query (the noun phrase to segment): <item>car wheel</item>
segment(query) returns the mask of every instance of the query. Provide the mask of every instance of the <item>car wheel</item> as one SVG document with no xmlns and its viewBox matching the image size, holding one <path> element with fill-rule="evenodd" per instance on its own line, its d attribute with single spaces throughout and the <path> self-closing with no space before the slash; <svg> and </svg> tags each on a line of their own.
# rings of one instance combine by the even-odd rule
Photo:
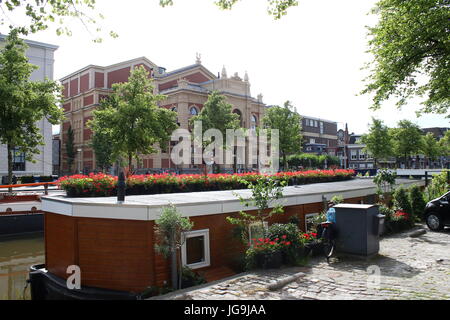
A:
<svg viewBox="0 0 450 320">
<path fill-rule="evenodd" d="M 441 217 L 439 214 L 432 212 L 433 213 L 429 213 L 426 217 L 426 223 L 430 230 L 435 231 L 439 231 L 443 229 L 444 227 L 444 225 Z"/>
</svg>

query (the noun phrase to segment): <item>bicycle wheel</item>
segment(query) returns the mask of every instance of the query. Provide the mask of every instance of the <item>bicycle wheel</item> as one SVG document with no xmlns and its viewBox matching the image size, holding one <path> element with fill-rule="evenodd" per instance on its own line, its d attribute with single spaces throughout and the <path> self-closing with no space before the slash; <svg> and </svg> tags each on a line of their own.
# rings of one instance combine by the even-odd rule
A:
<svg viewBox="0 0 450 320">
<path fill-rule="evenodd" d="M 324 242 L 323 247 L 323 251 L 327 260 L 330 259 L 334 252 L 334 245 L 333 241 L 328 240 Z"/>
<path fill-rule="evenodd" d="M 327 259 L 327 260 L 333 255 L 334 251 L 334 246 L 335 248 L 333 241 L 332 241 L 328 239 L 323 242 L 323 248 L 325 256 Z"/>
</svg>

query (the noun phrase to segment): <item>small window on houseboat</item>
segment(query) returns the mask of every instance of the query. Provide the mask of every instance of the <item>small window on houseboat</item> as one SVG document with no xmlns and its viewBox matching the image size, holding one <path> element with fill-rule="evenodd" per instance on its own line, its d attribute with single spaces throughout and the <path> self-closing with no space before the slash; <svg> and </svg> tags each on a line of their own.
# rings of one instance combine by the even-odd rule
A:
<svg viewBox="0 0 450 320">
<path fill-rule="evenodd" d="M 193 269 L 198 268 L 205 267 L 210 265 L 209 238 L 209 230 L 197 230 L 184 233 L 185 239 L 184 243 L 182 247 L 182 262 L 184 266 L 187 266 Z"/>
<path fill-rule="evenodd" d="M 249 235 L 249 239 L 250 245 L 253 245 L 253 243 L 252 239 L 258 239 L 264 237 L 265 234 L 268 229 L 268 222 L 265 221 L 262 226 L 261 223 L 262 222 L 256 222 L 249 225 L 249 229 L 248 231 Z"/>
<path fill-rule="evenodd" d="M 309 232 L 315 227 L 314 218 L 319 214 L 317 213 L 310 213 L 305 215 L 305 232 Z"/>
</svg>

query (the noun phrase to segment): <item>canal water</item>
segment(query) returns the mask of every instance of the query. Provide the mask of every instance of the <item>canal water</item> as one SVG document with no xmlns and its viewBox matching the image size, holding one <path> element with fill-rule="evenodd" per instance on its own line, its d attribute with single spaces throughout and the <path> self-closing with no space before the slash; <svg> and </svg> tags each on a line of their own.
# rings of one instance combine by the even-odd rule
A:
<svg viewBox="0 0 450 320">
<path fill-rule="evenodd" d="M 28 272 L 31 265 L 44 263 L 45 260 L 44 237 L 42 232 L 37 234 L 22 236 L 17 236 L 13 238 L 0 238 L 0 300 L 15 300 L 30 299 L 30 291 L 29 287 L 24 291 L 28 277 Z"/>
</svg>

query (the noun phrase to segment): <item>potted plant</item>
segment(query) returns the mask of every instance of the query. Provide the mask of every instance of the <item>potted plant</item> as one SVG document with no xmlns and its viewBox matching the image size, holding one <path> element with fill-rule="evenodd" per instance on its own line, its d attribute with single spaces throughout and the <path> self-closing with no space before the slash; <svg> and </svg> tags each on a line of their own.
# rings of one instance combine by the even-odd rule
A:
<svg viewBox="0 0 450 320">
<path fill-rule="evenodd" d="M 322 243 L 321 243 L 320 239 L 317 238 L 317 233 L 311 232 L 309 233 L 303 233 L 299 235 L 300 241 L 303 243 L 304 247 L 304 252 L 305 256 L 308 256 L 311 252 L 312 256 L 315 256 L 320 255 L 323 251 Z"/>
<path fill-rule="evenodd" d="M 253 239 L 253 246 L 247 250 L 246 256 L 248 269 L 259 268 L 268 269 L 272 269 L 281 267 L 283 262 L 283 257 L 282 253 L 283 247 L 290 246 L 292 242 L 286 241 L 285 235 L 284 238 L 277 238 L 273 240 L 269 238 L 265 238 Z"/>
</svg>

